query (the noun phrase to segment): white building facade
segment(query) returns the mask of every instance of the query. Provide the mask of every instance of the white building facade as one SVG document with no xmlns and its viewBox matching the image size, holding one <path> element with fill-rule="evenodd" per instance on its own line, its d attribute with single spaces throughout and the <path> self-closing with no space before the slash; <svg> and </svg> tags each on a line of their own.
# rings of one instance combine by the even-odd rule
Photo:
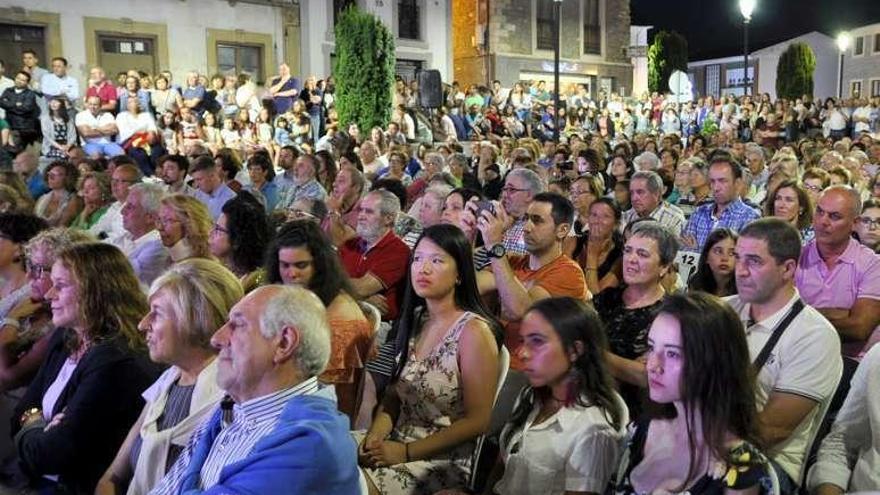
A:
<svg viewBox="0 0 880 495">
<path fill-rule="evenodd" d="M 745 87 L 749 88 L 749 94 L 769 94 L 772 100 L 776 99 L 776 89 L 777 69 L 780 56 L 792 43 L 805 43 L 811 47 L 816 58 L 816 65 L 813 76 L 814 85 L 813 96 L 817 98 L 824 98 L 837 95 L 838 55 L 834 39 L 822 33 L 814 31 L 749 53 L 748 79 L 744 82 L 743 53 L 715 59 L 688 62 L 688 72 L 693 84 L 696 95 L 718 97 L 730 94 L 742 95 Z"/>
<path fill-rule="evenodd" d="M 277 73 L 277 65 L 285 61 L 297 77 L 314 75 L 320 79 L 330 75 L 334 53 L 334 17 L 351 3 L 376 15 L 396 36 L 398 71 L 409 78 L 419 69 L 439 69 L 445 80 L 451 77 L 450 5 L 447 1 L 425 0 L 153 0 L 142 2 L 111 0 L 0 0 L 0 58 L 6 62 L 7 75 L 20 67 L 22 49 L 33 49 L 38 53 L 41 67 L 48 67 L 52 57 L 61 56 L 70 61 L 69 73 L 84 85 L 90 68 L 100 64 L 112 78 L 118 72 L 133 68 L 151 74 L 170 69 L 176 83 L 181 84 L 186 73 L 192 70 L 205 74 L 248 72 L 258 82 L 265 82 Z"/>
</svg>

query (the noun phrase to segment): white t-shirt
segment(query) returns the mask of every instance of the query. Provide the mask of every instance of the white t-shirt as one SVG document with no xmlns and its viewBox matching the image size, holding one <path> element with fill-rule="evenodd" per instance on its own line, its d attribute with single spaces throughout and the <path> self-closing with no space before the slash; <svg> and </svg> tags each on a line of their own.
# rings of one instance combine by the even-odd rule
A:
<svg viewBox="0 0 880 495">
<path fill-rule="evenodd" d="M 561 409 L 555 414 L 538 425 L 533 424 L 538 412 L 537 405 L 530 413 L 524 426 L 512 434 L 510 440 L 501 445 L 505 466 L 504 475 L 495 487 L 495 492 L 502 495 L 537 494 L 562 494 L 567 491 L 603 492 L 617 467 L 628 420 L 627 409 L 622 399 L 617 395 L 617 400 L 624 414 L 620 428 L 616 429 L 611 425 L 600 408 L 575 406 Z M 506 438 L 511 426 L 507 426 L 501 438 Z"/>
<path fill-rule="evenodd" d="M 154 118 L 147 112 L 139 112 L 136 116 L 127 111 L 118 114 L 116 118 L 116 123 L 118 130 L 117 140 L 120 144 L 136 133 L 143 132 L 149 132 L 156 133 L 157 129 Z"/>
<path fill-rule="evenodd" d="M 96 129 L 104 126 L 108 124 L 115 124 L 115 118 L 110 112 L 102 112 L 95 116 L 89 110 L 85 110 L 77 113 L 75 120 L 75 124 L 77 127 L 86 126 Z M 83 138 L 84 143 L 99 143 L 106 144 L 111 142 L 110 137 L 106 136 L 99 136 L 101 137 Z"/>
<path fill-rule="evenodd" d="M 870 106 L 863 106 L 857 108 L 853 113 L 854 128 L 854 132 L 858 133 L 861 132 L 870 132 L 871 108 Z M 866 121 L 859 122 L 855 121 L 860 118 L 864 118 Z"/>
<path fill-rule="evenodd" d="M 759 411 L 763 410 L 771 393 L 776 391 L 801 396 L 815 401 L 818 405 L 806 417 L 789 438 L 766 452 L 796 483 L 800 481 L 806 452 L 822 420 L 842 374 L 842 362 L 840 342 L 837 332 L 827 319 L 807 304 L 782 335 L 758 375 L 756 400 Z M 785 317 L 791 307 L 800 296 L 795 290 L 795 296 L 781 309 L 769 317 L 747 328 L 746 335 L 751 358 L 755 359 L 761 351 L 779 322 Z M 744 302 L 737 296 L 731 296 L 725 299 L 739 315 L 744 324 L 749 320 L 750 304 Z"/>
</svg>

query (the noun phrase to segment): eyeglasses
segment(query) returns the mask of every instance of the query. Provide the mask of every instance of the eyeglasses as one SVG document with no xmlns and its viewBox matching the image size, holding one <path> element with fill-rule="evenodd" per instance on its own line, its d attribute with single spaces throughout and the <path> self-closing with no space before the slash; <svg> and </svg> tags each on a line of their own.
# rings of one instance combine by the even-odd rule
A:
<svg viewBox="0 0 880 495">
<path fill-rule="evenodd" d="M 880 229 L 880 218 L 873 218 L 866 216 L 859 217 L 859 222 L 863 225 L 870 230 L 876 229 Z"/>
<path fill-rule="evenodd" d="M 26 269 L 28 276 L 35 278 L 42 278 L 46 275 L 48 275 L 51 270 L 51 266 L 37 264 L 27 259 L 26 264 Z"/>
<path fill-rule="evenodd" d="M 511 194 L 513 194 L 519 192 L 525 192 L 530 190 L 531 189 L 523 188 L 518 188 L 510 186 L 505 186 L 501 189 L 502 193 Z"/>
<path fill-rule="evenodd" d="M 299 219 L 318 220 L 319 218 L 311 213 L 300 209 L 290 209 L 288 213 L 288 218 Z"/>
<path fill-rule="evenodd" d="M 570 190 L 570 195 L 573 197 L 580 196 L 586 194 L 591 194 L 593 193 L 589 190 L 571 189 Z"/>
<path fill-rule="evenodd" d="M 118 184 L 125 183 L 132 184 L 138 181 L 136 181 L 136 180 L 112 178 L 110 182 L 112 183 L 110 184 Z"/>
<path fill-rule="evenodd" d="M 156 219 L 156 226 L 160 228 L 164 228 L 166 226 L 176 223 L 181 223 L 179 219 L 173 218 L 166 218 L 164 219 L 160 217 Z"/>
<path fill-rule="evenodd" d="M 820 186 L 819 186 L 807 183 L 803 183 L 803 185 L 804 189 L 815 192 L 820 192 L 824 189 Z"/>
</svg>

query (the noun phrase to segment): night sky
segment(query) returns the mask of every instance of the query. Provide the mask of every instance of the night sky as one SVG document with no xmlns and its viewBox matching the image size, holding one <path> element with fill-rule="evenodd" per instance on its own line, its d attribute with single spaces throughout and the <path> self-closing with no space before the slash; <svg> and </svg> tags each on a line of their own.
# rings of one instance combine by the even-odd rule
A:
<svg viewBox="0 0 880 495">
<path fill-rule="evenodd" d="M 742 18 L 736 0 L 631 0 L 631 20 L 633 25 L 654 25 L 651 35 L 662 29 L 674 30 L 684 35 L 688 39 L 690 60 L 696 60 L 742 54 L 743 41 Z M 842 30 L 880 22 L 880 0 L 757 0 L 757 7 L 753 13 L 749 29 L 749 49 L 759 49 L 814 30 L 822 32 L 833 37 Z"/>
</svg>

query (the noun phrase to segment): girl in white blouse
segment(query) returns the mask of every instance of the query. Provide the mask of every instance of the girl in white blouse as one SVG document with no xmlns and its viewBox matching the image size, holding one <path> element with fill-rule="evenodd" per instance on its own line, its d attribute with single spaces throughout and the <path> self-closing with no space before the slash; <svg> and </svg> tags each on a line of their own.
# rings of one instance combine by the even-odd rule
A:
<svg viewBox="0 0 880 495">
<path fill-rule="evenodd" d="M 624 402 L 614 390 L 603 356 L 608 346 L 600 321 L 595 311 L 582 301 L 571 298 L 548 298 L 535 303 L 524 317 L 520 330 L 523 344 L 518 351 L 525 365 L 524 371 L 530 383 L 521 393 L 514 408 L 513 417 L 501 433 L 501 461 L 496 466 L 488 486 L 497 479 L 492 493 L 503 495 L 545 493 L 565 495 L 603 492 L 616 469 L 628 415 Z"/>
</svg>

